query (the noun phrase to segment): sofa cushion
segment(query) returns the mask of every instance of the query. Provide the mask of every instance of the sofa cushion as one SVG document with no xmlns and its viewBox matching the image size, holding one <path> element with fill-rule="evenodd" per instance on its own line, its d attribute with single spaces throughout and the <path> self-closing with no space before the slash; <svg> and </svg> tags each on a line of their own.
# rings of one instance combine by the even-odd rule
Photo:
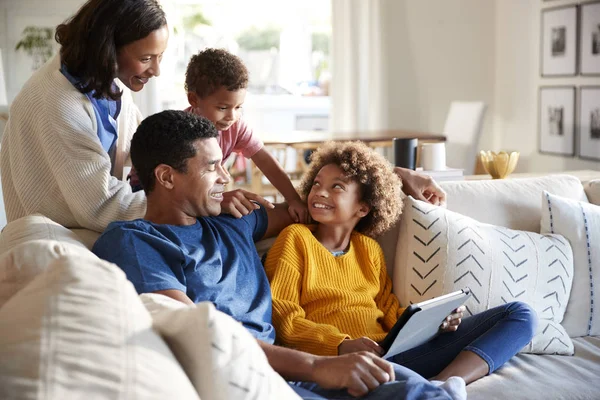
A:
<svg viewBox="0 0 600 400">
<path fill-rule="evenodd" d="M 559 400 L 598 400 L 600 391 L 600 337 L 583 337 L 573 339 L 575 351 L 575 356 L 567 357 L 555 355 L 543 356 L 527 354 L 518 354 L 491 375 L 467 385 L 468 400 L 489 400 L 524 399 L 529 400 L 536 399 Z"/>
<path fill-rule="evenodd" d="M 447 193 L 447 208 L 458 213 L 471 217 L 478 221 L 495 225 L 503 226 L 511 229 L 524 230 L 532 232 L 539 232 L 541 212 L 539 197 L 544 189 L 551 193 L 576 200 L 587 201 L 581 182 L 578 178 L 568 175 L 553 175 L 544 177 L 498 180 L 470 181 L 444 182 L 440 184 Z"/>
<path fill-rule="evenodd" d="M 560 324 L 570 293 L 573 276 L 573 259 L 569 242 L 559 235 L 543 235 L 480 223 L 472 219 L 448 210 L 409 198 L 406 201 L 398 239 L 396 262 L 393 278 L 394 291 L 404 306 L 467 287 L 471 289 L 472 295 L 466 302 L 468 316 L 511 301 L 522 301 L 528 303 L 536 312 L 540 321 L 535 337 L 522 351 L 546 354 L 573 354 L 572 342 Z"/>
<path fill-rule="evenodd" d="M 543 210 L 541 222 L 542 232 L 556 233 L 565 236 L 572 246 L 574 259 L 574 277 L 572 295 L 568 302 L 563 324 L 570 336 L 575 337 L 591 335 L 600 335 L 600 206 L 568 199 L 553 195 L 546 192 L 543 197 Z"/>
<path fill-rule="evenodd" d="M 53 240 L 84 247 L 78 235 L 68 229 L 46 217 L 40 214 L 35 214 L 29 216 L 23 217 L 12 222 L 5 226 L 0 235 L 0 254 L 1 254 L 23 243 L 34 240 Z"/>
<path fill-rule="evenodd" d="M 155 328 L 165 339 L 190 378 L 201 398 L 215 400 L 240 399 L 300 399 L 289 386 L 270 366 L 264 353 L 253 336 L 239 323 L 224 313 L 217 311 L 212 303 L 204 302 L 189 306 L 162 295 L 154 294 L 142 294 L 141 297 L 146 307 L 152 314 Z"/>
<path fill-rule="evenodd" d="M 600 205 L 600 179 L 596 180 L 593 180 L 585 183 L 584 185 L 584 189 L 586 193 L 588 199 L 590 203 L 597 205 Z"/>
<path fill-rule="evenodd" d="M 0 260 L 0 279 L 24 283 L 0 308 L 0 398 L 29 399 L 122 398 L 166 398 L 199 399 L 198 395 L 167 345 L 152 328 L 152 319 L 139 299 L 133 287 L 119 268 L 99 259 L 81 246 L 55 241 L 39 241 L 21 244 L 4 254 Z M 9 287 L 3 284 L 1 291 Z M 41 261 L 36 264 L 36 256 Z"/>
</svg>

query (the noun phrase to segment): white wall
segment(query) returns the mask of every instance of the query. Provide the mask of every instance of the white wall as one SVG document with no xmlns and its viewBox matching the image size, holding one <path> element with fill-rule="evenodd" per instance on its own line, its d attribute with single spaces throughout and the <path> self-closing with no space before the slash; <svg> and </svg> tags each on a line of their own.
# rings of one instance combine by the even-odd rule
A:
<svg viewBox="0 0 600 400">
<path fill-rule="evenodd" d="M 493 136 L 491 115 L 494 111 L 495 21 L 495 10 L 491 0 L 383 0 L 386 10 L 384 24 L 388 68 L 387 73 L 390 111 L 389 122 L 390 128 L 403 128 L 423 131 L 438 132 L 442 130 L 451 100 L 471 101 L 482 100 L 488 104 L 488 115 L 485 120 L 483 137 L 480 143 L 482 148 L 494 148 L 498 144 Z"/>
<path fill-rule="evenodd" d="M 31 74 L 31 65 L 29 57 L 25 53 L 15 51 L 15 46 L 21 38 L 21 34 L 24 28 L 30 25 L 54 27 L 76 12 L 79 7 L 83 4 L 85 0 L 0 0 L 0 46 L 3 50 L 4 63 L 7 67 L 6 77 L 7 81 L 7 97 L 10 104 L 24 83 Z"/>
<path fill-rule="evenodd" d="M 600 162 L 584 160 L 574 157 L 543 155 L 538 153 L 538 86 L 555 85 L 600 85 L 600 78 L 596 77 L 540 78 L 540 30 L 541 12 L 542 8 L 576 4 L 580 3 L 572 0 L 564 0 L 548 2 L 515 0 L 496 0 L 496 37 L 495 110 L 493 124 L 493 133 L 500 141 L 502 149 L 519 150 L 521 155 L 517 170 L 522 171 L 540 172 L 585 169 L 593 169 L 600 170 Z"/>
</svg>

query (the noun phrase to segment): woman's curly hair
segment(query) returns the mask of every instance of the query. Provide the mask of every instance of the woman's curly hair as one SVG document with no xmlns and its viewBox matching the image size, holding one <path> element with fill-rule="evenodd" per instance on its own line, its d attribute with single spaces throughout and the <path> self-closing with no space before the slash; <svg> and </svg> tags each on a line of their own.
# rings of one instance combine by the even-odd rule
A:
<svg viewBox="0 0 600 400">
<path fill-rule="evenodd" d="M 350 142 L 328 142 L 323 145 L 311 155 L 311 160 L 308 171 L 304 175 L 298 190 L 305 201 L 311 189 L 316 176 L 323 167 L 330 164 L 338 166 L 344 173 L 346 178 L 358 182 L 362 191 L 362 199 L 370 208 L 370 212 L 358 222 L 355 230 L 368 236 L 377 237 L 389 229 L 398 219 L 402 210 L 401 187 L 401 180 L 394 172 L 390 163 L 381 155 L 360 141 Z"/>
<path fill-rule="evenodd" d="M 188 64 L 185 76 L 185 89 L 188 93 L 193 92 L 197 94 L 201 99 L 211 95 L 220 89 L 221 86 L 225 86 L 229 92 L 247 88 L 248 84 L 248 71 L 243 62 L 240 58 L 223 49 L 207 48 L 192 57 Z"/>
</svg>

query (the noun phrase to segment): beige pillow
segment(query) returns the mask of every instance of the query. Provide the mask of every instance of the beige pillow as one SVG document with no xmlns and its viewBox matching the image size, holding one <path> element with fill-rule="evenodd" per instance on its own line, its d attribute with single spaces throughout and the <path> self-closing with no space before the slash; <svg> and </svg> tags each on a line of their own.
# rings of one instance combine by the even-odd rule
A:
<svg viewBox="0 0 600 400">
<path fill-rule="evenodd" d="M 89 398 L 120 399 L 199 399 L 198 394 L 164 341 L 152 330 L 152 319 L 140 301 L 134 288 L 119 268 L 101 260 L 81 247 L 52 241 L 38 241 L 18 246 L 0 260 L 0 268 L 3 284 L 8 276 L 13 283 L 9 288 L 13 294 L 0 309 L 0 398 L 29 399 L 66 399 Z"/>
<path fill-rule="evenodd" d="M 598 180 L 593 180 L 586 183 L 584 186 L 585 191 L 588 198 L 589 202 L 596 205 L 600 205 L 600 179 L 596 179 Z"/>
<path fill-rule="evenodd" d="M 215 400 L 273 399 L 299 399 L 288 383 L 271 368 L 264 353 L 253 336 L 239 323 L 227 315 L 215 309 L 214 305 L 209 302 L 198 303 L 194 306 L 188 306 L 167 297 L 155 294 L 145 294 L 141 296 L 145 306 L 151 312 L 155 328 L 164 338 L 188 375 L 201 398 Z"/>
<path fill-rule="evenodd" d="M 40 214 L 33 214 L 13 221 L 4 227 L 0 236 L 0 255 L 5 252 L 23 243 L 34 240 L 54 240 L 79 246 L 86 248 L 79 236 L 75 233 L 46 217 Z"/>
<path fill-rule="evenodd" d="M 524 348 L 523 352 L 546 354 L 573 354 L 573 343 L 560 324 L 569 298 L 573 276 L 573 255 L 568 241 L 559 235 L 543 235 L 481 223 L 451 211 L 422 202 L 407 197 L 400 226 L 393 282 L 394 292 L 404 306 L 467 287 L 471 289 L 472 295 L 466 302 L 468 316 L 511 301 L 522 301 L 529 304 L 536 312 L 539 318 L 538 329 L 532 341 Z"/>
</svg>

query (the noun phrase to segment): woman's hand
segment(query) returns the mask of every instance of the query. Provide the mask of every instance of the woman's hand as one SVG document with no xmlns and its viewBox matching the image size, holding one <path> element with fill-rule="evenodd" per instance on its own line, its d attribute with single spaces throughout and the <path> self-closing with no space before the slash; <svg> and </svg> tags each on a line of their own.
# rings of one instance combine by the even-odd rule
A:
<svg viewBox="0 0 600 400">
<path fill-rule="evenodd" d="M 465 310 L 465 306 L 461 306 L 456 309 L 444 320 L 440 326 L 440 330 L 444 332 L 453 332 L 457 330 L 463 316 Z"/>
<path fill-rule="evenodd" d="M 222 213 L 228 213 L 237 218 L 241 218 L 241 217 L 249 214 L 256 209 L 260 208 L 259 203 L 269 209 L 273 209 L 274 205 L 262 197 L 251 192 L 241 189 L 237 189 L 235 190 L 223 193 L 223 200 L 221 204 Z"/>
<path fill-rule="evenodd" d="M 340 355 L 357 352 L 364 351 L 370 352 L 380 356 L 384 355 L 384 351 L 382 347 L 374 341 L 366 337 L 362 337 L 357 339 L 347 339 L 342 342 L 338 347 L 338 354 Z"/>
<path fill-rule="evenodd" d="M 394 167 L 394 171 L 401 179 L 403 184 L 402 189 L 405 194 L 409 195 L 418 200 L 425 201 L 435 205 L 444 206 L 446 202 L 446 194 L 442 188 L 429 176 L 418 173 L 412 170 L 398 167 Z"/>
</svg>

